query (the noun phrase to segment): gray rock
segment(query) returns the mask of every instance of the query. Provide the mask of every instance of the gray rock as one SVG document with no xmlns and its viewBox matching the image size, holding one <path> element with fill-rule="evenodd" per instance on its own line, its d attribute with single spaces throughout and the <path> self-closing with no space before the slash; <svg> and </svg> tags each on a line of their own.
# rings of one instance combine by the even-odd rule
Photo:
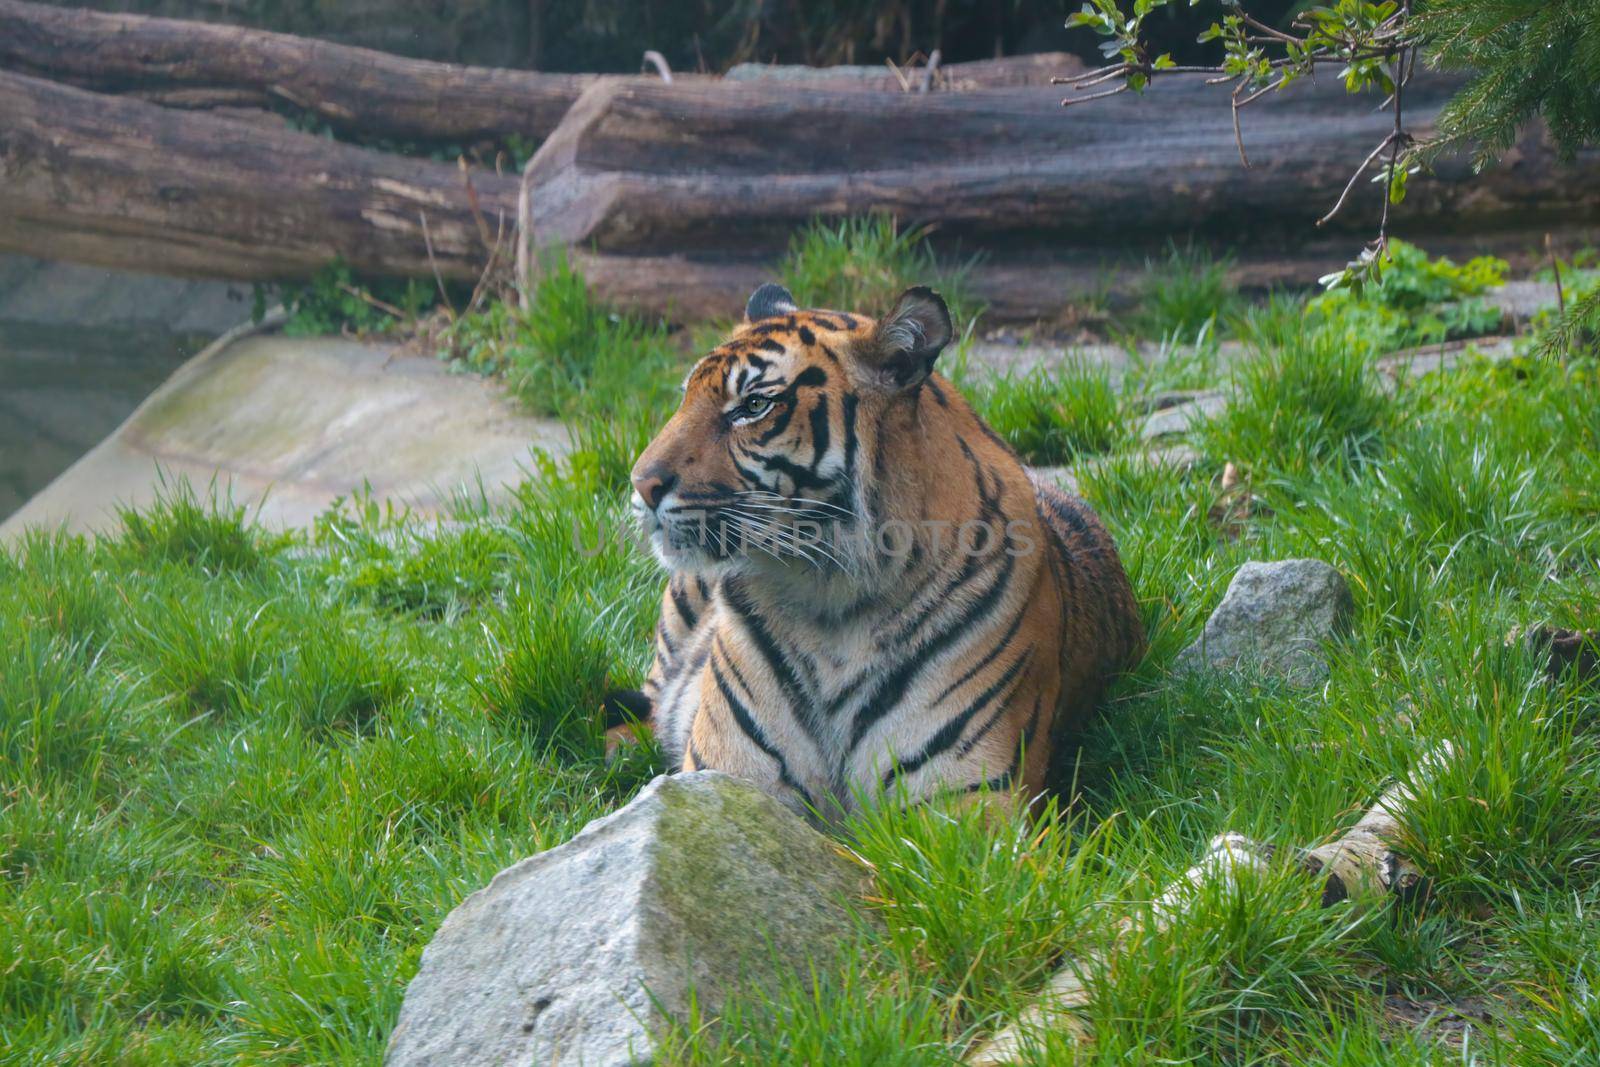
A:
<svg viewBox="0 0 1600 1067">
<path fill-rule="evenodd" d="M 1228 397 L 1220 391 L 1195 392 L 1181 402 L 1151 412 L 1144 420 L 1140 427 L 1141 439 L 1149 441 L 1166 436 L 1188 432 L 1198 423 L 1215 418 L 1227 408 Z"/>
<path fill-rule="evenodd" d="M 831 841 L 757 788 L 715 771 L 657 777 L 625 808 L 590 824 L 569 842 L 508 867 L 451 912 L 423 954 L 419 971 L 409 986 L 384 1061 L 391 1067 L 499 1065 L 589 1067 L 651 1063 L 663 1012 L 682 1017 L 692 988 L 702 1014 L 713 1014 L 734 984 L 766 984 L 812 960 L 824 965 L 853 935 L 848 905 L 865 890 L 865 873 Z"/>
<path fill-rule="evenodd" d="M 1353 602 L 1347 582 L 1335 568 L 1316 559 L 1298 559 L 1266 563 L 1252 562 L 1243 564 L 1233 578 L 1222 601 L 1207 622 L 1200 639 L 1180 653 L 1176 663 L 1179 670 L 1244 668 L 1283 676 L 1292 684 L 1306 686 L 1319 684 L 1329 672 L 1322 646 L 1351 613 Z"/>
</svg>

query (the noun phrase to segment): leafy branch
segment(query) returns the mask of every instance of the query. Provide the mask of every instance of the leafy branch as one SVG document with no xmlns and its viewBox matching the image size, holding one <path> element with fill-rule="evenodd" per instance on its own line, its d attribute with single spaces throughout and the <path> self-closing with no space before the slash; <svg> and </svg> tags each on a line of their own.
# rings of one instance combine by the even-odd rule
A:
<svg viewBox="0 0 1600 1067">
<path fill-rule="evenodd" d="M 1250 167 L 1239 116 L 1245 108 L 1332 63 L 1343 66 L 1338 75 L 1349 93 L 1380 91 L 1393 118 L 1392 128 L 1358 166 L 1334 205 L 1316 224 L 1325 226 L 1343 210 L 1359 180 L 1376 166 L 1373 182 L 1384 184 L 1383 210 L 1377 234 L 1355 261 L 1321 280 L 1329 287 L 1362 282 L 1378 274 L 1386 257 L 1390 206 L 1404 201 L 1409 176 L 1418 169 L 1417 140 L 1404 126 L 1404 90 L 1414 74 L 1419 42 L 1412 30 L 1411 0 L 1341 0 L 1300 13 L 1286 30 L 1277 29 L 1243 11 L 1238 0 L 1221 0 L 1230 11 L 1199 35 L 1199 42 L 1221 42 L 1224 57 L 1219 65 L 1178 65 L 1169 54 L 1152 55 L 1143 37 L 1144 22 L 1152 13 L 1179 0 L 1133 0 L 1131 15 L 1123 13 L 1119 0 L 1089 0 L 1067 20 L 1067 27 L 1087 27 L 1105 38 L 1099 49 L 1112 63 L 1081 75 L 1053 80 L 1088 93 L 1063 99 L 1063 106 L 1075 106 L 1127 92 L 1141 93 L 1157 75 L 1186 72 L 1208 74 L 1207 85 L 1230 85 L 1234 134 L 1243 166 Z"/>
</svg>

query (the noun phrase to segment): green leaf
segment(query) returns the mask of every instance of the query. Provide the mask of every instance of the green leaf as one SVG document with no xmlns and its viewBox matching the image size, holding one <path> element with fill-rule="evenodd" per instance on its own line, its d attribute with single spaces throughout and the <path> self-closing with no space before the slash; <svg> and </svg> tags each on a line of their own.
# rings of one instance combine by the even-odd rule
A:
<svg viewBox="0 0 1600 1067">
<path fill-rule="evenodd" d="M 1174 68 L 1176 65 L 1170 54 L 1163 53 L 1154 60 L 1153 65 L 1153 69 L 1158 70 L 1166 70 Z"/>
</svg>

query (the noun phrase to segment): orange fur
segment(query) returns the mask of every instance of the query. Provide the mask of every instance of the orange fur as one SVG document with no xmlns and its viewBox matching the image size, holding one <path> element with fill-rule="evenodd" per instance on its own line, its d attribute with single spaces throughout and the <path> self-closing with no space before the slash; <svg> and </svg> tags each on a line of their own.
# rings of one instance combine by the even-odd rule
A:
<svg viewBox="0 0 1600 1067">
<path fill-rule="evenodd" d="M 1137 608 L 1110 536 L 1084 503 L 1033 480 L 1015 455 L 931 367 L 952 332 L 942 300 L 928 290 L 911 289 L 885 318 L 794 309 L 782 291 L 766 286 L 752 298 L 752 318 L 689 373 L 682 405 L 634 467 L 635 509 L 671 571 L 645 694 L 652 703 L 651 722 L 670 759 L 682 767 L 713 767 L 759 782 L 798 806 L 851 808 L 862 799 L 902 786 L 915 799 L 946 789 L 1019 789 L 1033 797 L 1061 784 L 1061 764 L 1109 678 L 1138 658 L 1144 643 Z"/>
</svg>

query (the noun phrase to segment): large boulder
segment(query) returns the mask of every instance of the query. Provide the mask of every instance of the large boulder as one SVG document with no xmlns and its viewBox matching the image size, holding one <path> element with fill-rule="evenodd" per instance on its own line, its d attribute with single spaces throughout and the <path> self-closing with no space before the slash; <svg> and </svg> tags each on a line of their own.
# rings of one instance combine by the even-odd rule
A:
<svg viewBox="0 0 1600 1067">
<path fill-rule="evenodd" d="M 1200 638 L 1178 655 L 1178 670 L 1221 669 L 1245 669 L 1281 676 L 1296 686 L 1318 685 L 1328 674 L 1323 645 L 1346 620 L 1354 604 L 1346 579 L 1334 567 L 1316 559 L 1294 559 L 1274 562 L 1247 562 L 1238 569 L 1223 599 L 1206 624 Z"/>
<path fill-rule="evenodd" d="M 419 971 L 408 988 L 385 1060 L 389 1067 L 559 1064 L 563 1067 L 600 1067 L 651 1062 L 664 1012 L 682 1018 L 692 990 L 702 1015 L 716 1012 L 726 991 L 738 984 L 768 984 L 817 960 L 824 965 L 854 934 L 850 908 L 865 888 L 865 871 L 835 844 L 758 788 L 717 772 L 696 772 L 655 778 L 625 809 L 593 822 L 568 843 L 509 866 L 450 913 L 423 954 Z"/>
</svg>

